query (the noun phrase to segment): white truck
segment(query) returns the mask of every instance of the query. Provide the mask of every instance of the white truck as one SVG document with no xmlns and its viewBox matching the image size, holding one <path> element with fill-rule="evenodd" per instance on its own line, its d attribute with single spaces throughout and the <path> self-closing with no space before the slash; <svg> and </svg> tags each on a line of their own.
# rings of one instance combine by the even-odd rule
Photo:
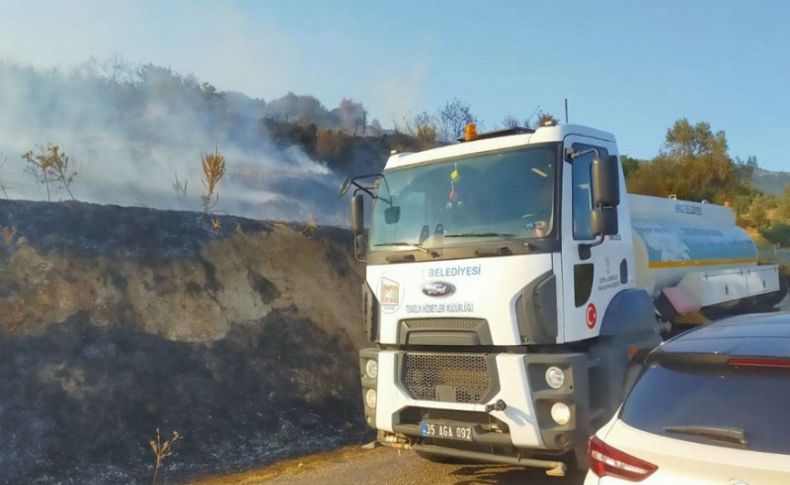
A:
<svg viewBox="0 0 790 485">
<path fill-rule="evenodd" d="M 670 322 L 693 321 L 708 310 L 731 312 L 758 304 L 760 298 L 775 299 L 781 290 L 777 266 L 758 266 L 755 247 L 748 234 L 737 226 L 731 209 L 711 204 L 626 194 L 614 135 L 579 125 L 558 125 L 477 135 L 471 127 L 464 142 L 415 153 L 393 153 L 382 173 L 349 178 L 341 188 L 341 196 L 353 187 L 351 214 L 356 256 L 368 263 L 363 291 L 364 323 L 373 346 L 359 352 L 365 418 L 383 444 L 413 449 L 428 459 L 467 459 L 545 468 L 550 475 L 563 475 L 568 466 L 585 467 L 587 438 L 610 418 L 622 399 L 627 378 L 638 369 L 630 357 L 658 345 Z M 374 200 L 371 227 L 366 231 L 363 213 L 365 193 Z"/>
</svg>

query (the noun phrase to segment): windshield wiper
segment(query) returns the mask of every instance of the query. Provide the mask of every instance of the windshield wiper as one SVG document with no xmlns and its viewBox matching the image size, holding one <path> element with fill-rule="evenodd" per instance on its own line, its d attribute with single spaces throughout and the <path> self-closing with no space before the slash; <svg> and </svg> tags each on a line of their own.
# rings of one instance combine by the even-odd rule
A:
<svg viewBox="0 0 790 485">
<path fill-rule="evenodd" d="M 515 234 L 507 233 L 500 233 L 491 232 L 487 233 L 471 233 L 449 234 L 443 237 L 456 238 L 462 238 L 485 237 L 499 237 L 507 240 L 511 240 L 516 239 L 519 237 L 525 237 L 523 236 L 516 236 Z M 531 249 L 534 249 L 534 245 L 528 241 L 524 241 L 523 245 Z"/>
<path fill-rule="evenodd" d="M 520 237 L 510 233 L 500 233 L 491 232 L 487 233 L 471 233 L 449 234 L 443 237 L 458 238 L 487 237 L 499 237 L 508 240 L 513 240 Z M 536 245 L 529 241 L 523 241 L 521 244 L 531 250 L 536 250 Z M 503 255 L 502 251 L 492 255 Z M 479 257 L 483 254 L 478 254 Z"/>
<path fill-rule="evenodd" d="M 408 247 L 422 251 L 426 253 L 434 253 L 430 249 L 426 248 L 421 245 L 416 243 L 404 242 L 389 242 L 385 243 L 374 244 L 375 247 L 386 246 L 403 246 Z"/>
<path fill-rule="evenodd" d="M 733 428 L 709 426 L 667 426 L 662 429 L 667 433 L 680 434 L 705 438 L 725 443 L 740 447 L 746 447 L 748 440 L 743 430 L 739 428 Z"/>
<path fill-rule="evenodd" d="M 449 234 L 443 236 L 446 237 L 467 238 L 476 237 L 500 237 L 510 239 L 517 237 L 514 234 L 489 232 L 487 233 L 471 233 Z"/>
</svg>

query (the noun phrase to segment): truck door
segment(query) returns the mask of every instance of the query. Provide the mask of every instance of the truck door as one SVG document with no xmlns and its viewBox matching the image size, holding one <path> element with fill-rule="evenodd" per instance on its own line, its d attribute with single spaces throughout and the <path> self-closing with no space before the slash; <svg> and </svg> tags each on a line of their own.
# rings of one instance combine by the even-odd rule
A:
<svg viewBox="0 0 790 485">
<path fill-rule="evenodd" d="M 570 342 L 590 338 L 599 335 L 601 322 L 609 302 L 616 293 L 632 285 L 633 278 L 632 273 L 631 228 L 628 213 L 624 179 L 620 168 L 620 183 L 621 203 L 618 209 L 619 233 L 605 238 L 601 244 L 590 247 L 596 240 L 591 229 L 590 214 L 592 203 L 590 177 L 592 163 L 596 156 L 605 157 L 616 153 L 616 145 L 612 142 L 569 136 L 564 146 L 577 152 L 593 148 L 597 149 L 598 155 L 593 152 L 563 163 L 562 246 L 563 298 L 564 342 Z M 580 251 L 580 246 L 587 246 L 586 250 Z"/>
</svg>

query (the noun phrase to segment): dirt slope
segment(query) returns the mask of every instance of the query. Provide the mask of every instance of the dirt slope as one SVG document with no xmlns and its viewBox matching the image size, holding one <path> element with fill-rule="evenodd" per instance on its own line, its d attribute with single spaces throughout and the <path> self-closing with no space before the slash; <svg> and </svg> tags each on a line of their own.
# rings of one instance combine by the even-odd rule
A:
<svg viewBox="0 0 790 485">
<path fill-rule="evenodd" d="M 59 204 L 1 201 L 0 206 L 0 435 L 0 483 L 128 483 L 151 480 L 153 456 L 147 445 L 158 426 L 168 437 L 174 429 L 185 436 L 165 465 L 164 481 L 249 466 L 358 439 L 366 433 L 360 419 L 356 350 L 364 338 L 360 324 L 359 291 L 362 270 L 349 256 L 347 232 L 332 228 L 312 228 L 222 216 L 219 230 L 202 214 L 83 204 Z"/>
</svg>

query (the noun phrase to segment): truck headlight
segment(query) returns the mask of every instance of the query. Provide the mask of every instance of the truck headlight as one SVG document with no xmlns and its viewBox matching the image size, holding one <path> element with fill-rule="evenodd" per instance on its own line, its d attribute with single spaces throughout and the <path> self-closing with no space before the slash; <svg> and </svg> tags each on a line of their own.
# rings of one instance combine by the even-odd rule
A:
<svg viewBox="0 0 790 485">
<path fill-rule="evenodd" d="M 371 379 L 376 379 L 378 374 L 378 365 L 376 360 L 371 360 L 366 361 L 365 368 L 365 372 L 367 376 Z"/>
<path fill-rule="evenodd" d="M 557 402 L 552 405 L 551 410 L 551 417 L 558 425 L 563 426 L 569 423 L 571 416 L 571 411 L 568 405 L 562 402 Z"/>
<path fill-rule="evenodd" d="M 554 389 L 558 389 L 563 386 L 565 379 L 565 374 L 563 370 L 558 367 L 554 366 L 550 366 L 545 373 L 545 379 L 547 383 L 550 387 Z"/>
<path fill-rule="evenodd" d="M 377 403 L 377 394 L 375 390 L 373 389 L 368 389 L 365 394 L 365 401 L 366 405 L 370 408 L 375 408 Z"/>
</svg>

